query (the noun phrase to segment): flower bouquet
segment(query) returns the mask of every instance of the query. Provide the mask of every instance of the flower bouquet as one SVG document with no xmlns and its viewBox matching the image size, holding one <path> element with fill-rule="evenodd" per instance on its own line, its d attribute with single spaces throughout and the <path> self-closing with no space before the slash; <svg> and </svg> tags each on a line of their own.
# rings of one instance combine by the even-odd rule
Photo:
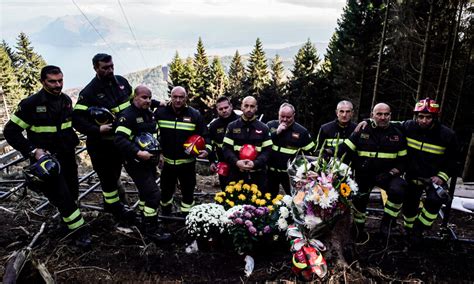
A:
<svg viewBox="0 0 474 284">
<path fill-rule="evenodd" d="M 226 212 L 223 206 L 218 204 L 212 203 L 207 203 L 193 206 L 189 213 L 186 217 L 185 224 L 188 234 L 192 237 L 198 240 L 202 240 L 207 241 L 211 240 L 212 238 L 225 232 L 227 228 L 228 222 L 223 216 L 225 216 Z"/>
<path fill-rule="evenodd" d="M 282 196 L 280 195 L 273 198 L 269 193 L 263 194 L 261 192 L 255 184 L 244 184 L 243 179 L 237 182 L 233 181 L 229 183 L 226 187 L 224 191 L 216 193 L 214 200 L 219 204 L 223 205 L 226 210 L 237 205 L 253 205 L 258 207 L 261 206 L 269 206 L 268 209 L 273 210 L 273 206 L 280 200 L 281 200 Z"/>
</svg>

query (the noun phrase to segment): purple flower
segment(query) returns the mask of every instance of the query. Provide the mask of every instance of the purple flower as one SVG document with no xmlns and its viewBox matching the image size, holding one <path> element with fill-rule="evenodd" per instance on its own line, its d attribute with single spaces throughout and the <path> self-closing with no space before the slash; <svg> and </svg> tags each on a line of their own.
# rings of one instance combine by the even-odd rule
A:
<svg viewBox="0 0 474 284">
<path fill-rule="evenodd" d="M 251 234 L 256 235 L 257 231 L 257 230 L 254 226 L 250 226 L 248 229 Z"/>
<path fill-rule="evenodd" d="M 263 232 L 266 234 L 270 233 L 271 231 L 270 225 L 269 227 L 268 225 L 264 227 Z"/>
<path fill-rule="evenodd" d="M 259 208 L 255 210 L 255 214 L 258 216 L 260 216 L 264 215 L 265 212 L 264 211 L 262 208 Z"/>
<path fill-rule="evenodd" d="M 253 226 L 253 223 L 249 220 L 245 220 L 245 224 L 248 228 L 249 227 Z"/>
<path fill-rule="evenodd" d="M 252 218 L 252 214 L 248 212 L 245 212 L 244 215 L 244 217 L 248 219 Z"/>
<path fill-rule="evenodd" d="M 243 224 L 243 220 L 240 218 L 236 218 L 234 221 L 234 223 L 239 224 Z"/>
</svg>

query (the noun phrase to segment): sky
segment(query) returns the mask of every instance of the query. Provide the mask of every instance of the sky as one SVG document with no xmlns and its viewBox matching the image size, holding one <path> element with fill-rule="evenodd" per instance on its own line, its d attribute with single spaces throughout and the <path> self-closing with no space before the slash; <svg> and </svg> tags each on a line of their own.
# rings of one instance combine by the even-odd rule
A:
<svg viewBox="0 0 474 284">
<path fill-rule="evenodd" d="M 327 43 L 334 31 L 345 4 L 345 0 L 164 0 L 0 0 L 1 37 L 13 45 L 16 37 L 21 30 L 34 38 L 34 34 L 42 30 L 47 22 L 68 15 L 77 15 L 91 19 L 99 15 L 115 21 L 124 27 L 118 38 L 107 39 L 96 44 L 85 46 L 54 46 L 32 40 L 33 47 L 44 56 L 48 63 L 53 62 L 70 70 L 75 75 L 69 86 L 81 85 L 91 76 L 92 68 L 83 65 L 86 59 L 88 63 L 92 55 L 98 52 L 109 52 L 120 60 L 116 65 L 116 73 L 126 73 L 169 62 L 176 50 L 182 57 L 193 56 L 197 40 L 201 36 L 208 53 L 218 55 L 232 55 L 237 48 L 241 54 L 249 53 L 258 36 L 262 41 L 264 48 L 278 48 L 301 44 L 309 38 L 314 42 Z M 114 40 L 134 43 L 132 47 L 124 47 L 117 44 Z M 107 50 L 111 45 L 113 50 Z"/>
</svg>

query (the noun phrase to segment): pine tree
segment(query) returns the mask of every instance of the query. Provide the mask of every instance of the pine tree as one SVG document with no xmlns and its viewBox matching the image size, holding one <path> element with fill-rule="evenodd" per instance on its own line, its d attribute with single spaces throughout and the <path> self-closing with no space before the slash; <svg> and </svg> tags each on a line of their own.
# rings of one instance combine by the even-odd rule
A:
<svg viewBox="0 0 474 284">
<path fill-rule="evenodd" d="M 14 109 L 20 100 L 24 95 L 18 87 L 18 82 L 16 77 L 15 72 L 12 66 L 12 62 L 8 53 L 2 44 L 0 48 L 0 86 L 3 97 L 3 103 L 4 109 L 7 115 Z"/>
<path fill-rule="evenodd" d="M 188 96 L 191 100 L 196 94 L 196 71 L 194 68 L 194 61 L 192 57 L 188 57 L 185 62 L 183 68 L 182 81 L 181 85 L 185 88 L 188 94 Z"/>
<path fill-rule="evenodd" d="M 216 99 L 221 96 L 225 95 L 228 87 L 228 79 L 220 60 L 216 55 L 213 59 L 210 70 L 210 76 L 212 84 L 212 91 L 211 95 L 205 103 L 209 108 L 213 108 L 215 104 Z"/>
<path fill-rule="evenodd" d="M 263 91 L 260 96 L 259 103 L 259 112 L 264 114 L 263 120 L 267 121 L 279 118 L 278 117 L 278 113 L 274 110 L 278 110 L 281 103 L 285 94 L 285 85 L 286 81 L 284 77 L 284 68 L 281 57 L 277 54 L 273 60 L 272 58 L 271 67 L 271 77 L 270 86 Z"/>
<path fill-rule="evenodd" d="M 3 41 L 0 44 L 0 48 L 3 48 L 8 55 L 10 59 L 12 67 L 14 68 L 17 66 L 17 62 L 18 60 L 16 55 L 12 48 L 11 48 L 5 40 L 1 40 Z"/>
<path fill-rule="evenodd" d="M 250 58 L 246 70 L 246 78 L 244 86 L 245 90 L 245 94 L 254 96 L 258 99 L 261 93 L 268 87 L 269 83 L 269 73 L 267 69 L 266 56 L 263 50 L 262 44 L 259 38 L 257 38 L 255 46 L 250 55 Z"/>
<path fill-rule="evenodd" d="M 242 59 L 237 49 L 229 66 L 229 80 L 228 93 L 231 98 L 234 105 L 243 98 L 244 94 L 244 83 L 246 78 L 245 75 L 245 68 L 242 62 Z"/>
<path fill-rule="evenodd" d="M 196 73 L 195 80 L 195 94 L 191 101 L 193 106 L 197 108 L 203 113 L 205 112 L 207 107 L 204 101 L 211 97 L 212 87 L 212 83 L 210 79 L 210 70 L 209 63 L 203 43 L 200 37 L 199 38 L 197 46 L 197 51 L 194 55 L 194 68 Z"/>
<path fill-rule="evenodd" d="M 33 48 L 26 34 L 20 33 L 17 40 L 17 44 L 16 48 L 17 50 L 16 55 L 18 60 L 17 73 L 19 83 L 26 95 L 31 95 L 41 87 L 40 80 L 39 82 L 40 72 L 41 68 L 47 64 L 41 56 L 34 52 Z"/>
<path fill-rule="evenodd" d="M 286 80 L 284 72 L 285 71 L 283 63 L 281 57 L 277 54 L 273 60 L 272 59 L 271 68 L 271 87 L 274 91 L 276 96 L 279 97 L 283 97 L 285 94 L 285 86 Z"/>
<path fill-rule="evenodd" d="M 316 48 L 309 39 L 299 50 L 294 59 L 294 66 L 291 71 L 292 75 L 288 83 L 288 100 L 295 106 L 299 122 L 314 133 L 316 127 L 316 123 L 321 120 L 321 106 L 328 103 L 323 101 L 323 97 L 318 88 L 320 80 L 320 76 L 317 68 L 320 62 L 320 61 Z"/>
<path fill-rule="evenodd" d="M 184 65 L 182 60 L 180 57 L 178 52 L 176 51 L 175 55 L 172 60 L 169 67 L 169 74 L 168 87 L 170 91 L 175 86 L 182 86 L 182 80 L 184 69 Z"/>
</svg>

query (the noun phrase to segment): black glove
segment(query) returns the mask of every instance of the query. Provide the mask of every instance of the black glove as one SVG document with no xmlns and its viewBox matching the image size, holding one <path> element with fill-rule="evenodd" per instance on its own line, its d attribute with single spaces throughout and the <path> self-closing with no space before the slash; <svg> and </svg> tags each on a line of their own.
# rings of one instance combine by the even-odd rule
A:
<svg viewBox="0 0 474 284">
<path fill-rule="evenodd" d="M 383 172 L 375 177 L 376 184 L 379 185 L 385 186 L 390 180 L 393 176 L 391 173 L 387 172 Z"/>
</svg>

